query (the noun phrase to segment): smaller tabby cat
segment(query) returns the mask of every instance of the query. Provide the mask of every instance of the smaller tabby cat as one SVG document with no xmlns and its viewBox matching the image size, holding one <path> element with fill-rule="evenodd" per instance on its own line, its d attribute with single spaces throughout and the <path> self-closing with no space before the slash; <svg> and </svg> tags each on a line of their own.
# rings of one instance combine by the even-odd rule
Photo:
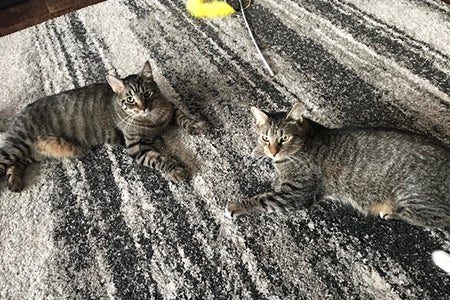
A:
<svg viewBox="0 0 450 300">
<path fill-rule="evenodd" d="M 326 199 L 337 200 L 350 205 L 364 214 L 378 215 L 384 219 L 399 219 L 415 225 L 434 227 L 443 227 L 450 226 L 450 154 L 449 150 L 427 138 L 408 132 L 377 128 L 356 128 L 328 129 L 304 117 L 305 109 L 301 103 L 296 103 L 288 113 L 266 113 L 255 107 L 250 108 L 256 121 L 258 141 L 254 154 L 271 157 L 279 177 L 279 181 L 274 191 L 259 195 L 243 201 L 230 202 L 227 207 L 227 215 L 232 218 L 255 212 L 288 211 L 311 204 L 318 199 Z"/>
<path fill-rule="evenodd" d="M 26 167 L 32 162 L 40 160 L 44 157 L 65 158 L 75 157 L 84 153 L 94 146 L 108 143 L 125 145 L 129 155 L 138 163 L 158 169 L 173 182 L 179 183 L 189 178 L 189 172 L 181 163 L 158 152 L 153 147 L 154 141 L 172 122 L 180 126 L 192 134 L 201 134 L 207 129 L 204 122 L 191 119 L 172 103 L 163 96 L 153 78 L 150 64 L 147 61 L 139 74 L 130 75 L 122 79 L 107 74 L 106 78 L 108 83 L 99 83 L 42 98 L 28 105 L 14 120 L 6 132 L 3 145 L 0 149 L 0 174 L 6 175 L 8 189 L 18 192 L 24 188 L 23 177 Z"/>
</svg>

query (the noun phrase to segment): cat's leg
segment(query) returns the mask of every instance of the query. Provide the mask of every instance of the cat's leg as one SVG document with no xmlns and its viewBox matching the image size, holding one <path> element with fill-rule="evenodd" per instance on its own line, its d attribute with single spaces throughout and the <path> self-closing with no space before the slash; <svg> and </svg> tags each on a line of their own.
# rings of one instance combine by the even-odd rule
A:
<svg viewBox="0 0 450 300">
<path fill-rule="evenodd" d="M 420 172 L 411 172 L 405 180 L 392 190 L 393 199 L 393 205 L 392 218 L 403 220 L 411 224 L 428 227 L 450 227 L 450 171 L 450 160 L 439 161 L 436 166 L 426 165 L 420 168 Z"/>
<path fill-rule="evenodd" d="M 207 127 L 206 123 L 202 121 L 194 120 L 190 118 L 179 109 L 177 107 L 175 110 L 175 120 L 176 124 L 186 130 L 189 134 L 196 135 L 202 134 L 206 132 L 207 131 Z"/>
<path fill-rule="evenodd" d="M 395 219 L 396 215 L 395 212 L 396 208 L 394 206 L 395 201 L 395 197 L 394 196 L 385 197 L 382 201 L 372 204 L 368 209 L 369 214 L 375 215 L 380 217 L 380 218 L 388 220 L 391 219 Z"/>
<path fill-rule="evenodd" d="M 411 193 L 403 191 L 396 196 L 389 197 L 381 203 L 374 205 L 370 208 L 369 212 L 377 214 L 382 218 L 386 220 L 400 220 L 414 225 L 430 227 L 445 227 L 450 226 L 450 203 L 441 198 L 435 198 L 431 195 L 421 194 L 416 191 Z"/>
<path fill-rule="evenodd" d="M 37 139 L 34 145 L 34 151 L 40 155 L 50 157 L 62 159 L 63 158 L 72 158 L 80 155 L 88 150 L 79 143 L 75 141 L 70 141 L 66 139 L 58 137 L 46 137 Z"/>
<path fill-rule="evenodd" d="M 6 175 L 7 168 L 12 165 L 12 162 L 10 162 L 8 155 L 4 150 L 0 148 L 0 178 L 1 178 Z"/>
<path fill-rule="evenodd" d="M 402 198 L 397 201 L 397 207 L 389 217 L 388 215 L 388 219 L 399 219 L 414 225 L 429 227 L 446 227 L 450 226 L 450 202 L 440 198 L 434 198 L 429 195 L 414 194 L 410 197 Z"/>
<path fill-rule="evenodd" d="M 0 150 L 0 176 L 6 176 L 7 186 L 11 191 L 18 192 L 23 189 L 23 177 L 25 168 L 29 165 L 30 156 L 32 152 L 30 144 L 27 139 L 22 139 L 17 136 L 11 136 L 6 139 L 5 144 Z"/>
<path fill-rule="evenodd" d="M 11 167 L 10 165 L 6 170 L 7 186 L 11 191 L 15 192 L 19 192 L 23 190 L 24 184 L 24 175 L 26 167 L 29 165 L 29 162 L 22 161 L 14 163 Z"/>
<path fill-rule="evenodd" d="M 4 146 L 0 150 L 0 176 L 6 175 L 8 168 L 12 166 L 17 162 L 24 160 L 30 155 L 31 151 L 30 146 L 26 142 L 19 139 L 11 138 L 6 141 Z"/>
<path fill-rule="evenodd" d="M 294 210 L 294 207 L 291 202 L 286 199 L 281 193 L 270 192 L 259 195 L 240 201 L 233 201 L 229 203 L 226 208 L 226 216 L 230 218 L 235 219 L 242 216 L 253 213 L 285 212 Z"/>
<path fill-rule="evenodd" d="M 299 187 L 293 184 L 284 182 L 274 191 L 261 194 L 242 201 L 233 201 L 228 204 L 225 212 L 227 217 L 234 219 L 248 214 L 255 213 L 287 212 L 296 210 L 301 207 L 306 207 L 313 203 L 313 202 L 317 197 L 317 191 L 314 185 Z"/>
<path fill-rule="evenodd" d="M 170 180 L 175 183 L 181 183 L 189 179 L 190 175 L 186 168 L 180 163 L 173 159 L 163 155 L 157 151 L 151 150 L 146 150 L 148 151 L 142 152 L 136 156 L 135 160 L 139 163 L 146 166 L 150 166 L 158 170 L 166 176 Z"/>
<path fill-rule="evenodd" d="M 128 154 L 138 163 L 143 165 L 152 167 L 158 170 L 166 176 L 170 180 L 175 183 L 180 183 L 189 179 L 190 178 L 190 174 L 187 170 L 181 163 L 158 152 L 153 148 L 153 141 L 149 141 L 137 138 L 133 139 L 125 138 L 126 145 Z"/>
</svg>

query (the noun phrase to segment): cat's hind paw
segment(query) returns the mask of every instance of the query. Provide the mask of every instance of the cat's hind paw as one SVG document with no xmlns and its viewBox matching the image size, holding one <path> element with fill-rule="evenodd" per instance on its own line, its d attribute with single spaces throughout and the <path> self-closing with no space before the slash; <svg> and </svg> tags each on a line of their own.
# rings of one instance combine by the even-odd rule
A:
<svg viewBox="0 0 450 300">
<path fill-rule="evenodd" d="M 388 220 L 393 219 L 392 215 L 390 213 L 384 212 L 380 212 L 379 214 L 380 218 L 385 219 L 383 220 Z"/>
<path fill-rule="evenodd" d="M 394 213 L 388 212 L 380 212 L 379 215 L 381 219 L 388 221 L 397 220 L 401 220 L 401 217 L 398 215 Z"/>
<path fill-rule="evenodd" d="M 241 203 L 237 201 L 229 202 L 225 210 L 225 216 L 230 219 L 234 219 L 233 220 L 238 218 L 246 213 L 246 210 L 243 208 Z"/>
<path fill-rule="evenodd" d="M 168 178 L 168 179 L 177 184 L 179 184 L 186 181 L 190 179 L 190 174 L 187 169 L 181 166 L 178 166 L 173 169 L 166 175 Z"/>
<path fill-rule="evenodd" d="M 187 132 L 192 135 L 198 135 L 205 134 L 207 131 L 208 127 L 205 121 L 198 121 L 187 128 Z"/>
</svg>

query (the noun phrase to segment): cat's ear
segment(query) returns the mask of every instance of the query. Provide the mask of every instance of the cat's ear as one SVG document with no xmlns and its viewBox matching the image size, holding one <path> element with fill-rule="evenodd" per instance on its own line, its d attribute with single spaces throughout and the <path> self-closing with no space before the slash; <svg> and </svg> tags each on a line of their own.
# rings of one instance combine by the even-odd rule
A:
<svg viewBox="0 0 450 300">
<path fill-rule="evenodd" d="M 251 111 L 256 121 L 257 125 L 263 125 L 267 123 L 269 118 L 268 117 L 266 114 L 254 106 L 252 106 L 251 109 Z"/>
<path fill-rule="evenodd" d="M 107 76 L 106 74 L 106 79 L 109 84 L 114 92 L 115 93 L 117 94 L 121 92 L 125 87 L 123 80 L 120 79 L 108 74 Z"/>
<path fill-rule="evenodd" d="M 153 77 L 151 65 L 150 65 L 149 61 L 146 61 L 140 74 L 140 75 L 144 80 L 145 81 L 149 80 L 153 80 Z"/>
<path fill-rule="evenodd" d="M 298 122 L 302 122 L 303 120 L 304 112 L 305 114 L 306 110 L 303 104 L 299 102 L 295 104 L 294 105 L 289 112 L 286 117 L 287 120 L 292 120 Z"/>
</svg>

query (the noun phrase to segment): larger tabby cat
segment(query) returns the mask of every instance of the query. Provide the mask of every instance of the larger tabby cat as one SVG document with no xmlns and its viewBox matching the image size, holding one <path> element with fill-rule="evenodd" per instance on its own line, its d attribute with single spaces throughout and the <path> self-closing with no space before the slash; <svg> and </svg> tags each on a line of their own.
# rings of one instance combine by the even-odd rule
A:
<svg viewBox="0 0 450 300">
<path fill-rule="evenodd" d="M 278 185 L 274 191 L 259 195 L 243 201 L 230 202 L 227 207 L 227 212 L 230 217 L 235 218 L 253 212 L 287 211 L 310 204 L 319 199 L 335 199 L 351 205 L 364 214 L 378 215 L 385 219 L 399 219 L 415 225 L 435 227 L 445 227 L 450 225 L 450 153 L 448 149 L 424 137 L 412 133 L 393 130 L 371 128 L 365 129 L 351 128 L 332 130 L 304 118 L 305 107 L 299 103 L 292 107 L 289 113 L 266 113 L 254 107 L 250 108 L 257 123 L 258 143 L 255 154 L 268 156 L 272 159 L 279 177 Z"/>
<path fill-rule="evenodd" d="M 141 72 L 122 79 L 107 74 L 107 82 L 95 84 L 42 98 L 29 105 L 16 117 L 6 133 L 3 145 L 0 149 L 0 174 L 6 174 L 8 188 L 13 191 L 21 191 L 23 187 L 23 177 L 25 169 L 30 163 L 43 157 L 68 158 L 78 156 L 96 145 L 107 143 L 118 143 L 126 146 L 129 155 L 141 164 L 158 169 L 173 182 L 178 183 L 188 179 L 190 174 L 181 163 L 156 151 L 153 146 L 154 140 L 173 122 L 185 129 L 193 135 L 204 131 L 206 123 L 190 119 L 170 101 L 163 96 L 153 78 L 150 63 L 146 62 Z"/>
</svg>

